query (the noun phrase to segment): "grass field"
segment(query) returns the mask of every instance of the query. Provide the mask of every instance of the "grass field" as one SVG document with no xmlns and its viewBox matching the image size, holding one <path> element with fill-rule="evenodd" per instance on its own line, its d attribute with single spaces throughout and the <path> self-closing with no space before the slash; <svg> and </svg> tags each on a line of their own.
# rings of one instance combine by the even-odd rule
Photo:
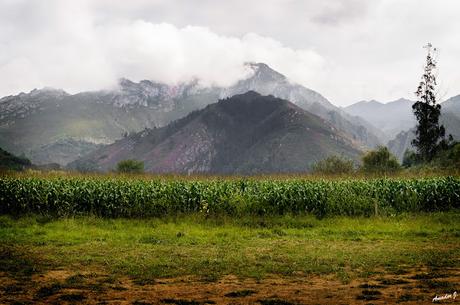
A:
<svg viewBox="0 0 460 305">
<path fill-rule="evenodd" d="M 441 213 L 423 213 L 381 217 L 331 217 L 320 219 L 312 216 L 218 217 L 207 217 L 202 214 L 193 214 L 171 217 L 140 219 L 105 219 L 89 216 L 55 219 L 45 216 L 0 217 L 0 283 L 3 288 L 0 303 L 26 302 L 43 303 L 102 302 L 118 298 L 120 304 L 254 304 L 325 304 L 336 303 L 380 304 L 398 302 L 419 304 L 423 301 L 430 302 L 435 294 L 452 292 L 459 289 L 460 269 L 460 212 L 453 211 Z"/>
</svg>

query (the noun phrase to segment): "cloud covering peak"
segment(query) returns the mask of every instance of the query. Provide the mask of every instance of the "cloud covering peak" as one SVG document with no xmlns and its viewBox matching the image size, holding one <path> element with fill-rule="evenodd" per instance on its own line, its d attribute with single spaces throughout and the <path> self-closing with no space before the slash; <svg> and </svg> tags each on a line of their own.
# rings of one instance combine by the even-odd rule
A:
<svg viewBox="0 0 460 305">
<path fill-rule="evenodd" d="M 0 37 L 2 44 L 2 57 L 0 63 L 0 75 L 9 75 L 0 81 L 0 95 L 12 94 L 38 87 L 51 86 L 73 92 L 85 90 L 97 90 L 114 86 L 119 78 L 123 77 L 135 80 L 147 79 L 169 83 L 174 83 L 198 78 L 204 85 L 228 86 L 245 76 L 247 72 L 244 62 L 265 62 L 297 81 L 307 83 L 319 73 L 324 65 L 324 59 L 314 51 L 306 49 L 292 49 L 274 39 L 249 32 L 240 37 L 220 35 L 203 26 L 185 26 L 180 28 L 170 23 L 154 23 L 140 19 L 128 20 L 98 19 L 84 2 L 42 1 L 51 3 L 48 10 L 36 2 L 36 13 L 26 17 L 32 25 L 43 20 L 45 23 L 35 27 L 11 30 L 7 25 L 14 26 L 12 18 L 1 21 Z M 19 9 L 17 5 L 10 9 Z M 4 41 L 9 36 L 11 41 Z"/>
<path fill-rule="evenodd" d="M 460 27 L 460 2 L 456 0 L 371 0 L 251 0 L 214 1 L 207 0 L 1 0 L 0 8 L 0 96 L 47 86 L 60 88 L 73 92 L 84 90 L 96 90 L 111 87 L 122 77 L 138 80 L 147 79 L 171 83 L 198 78 L 205 84 L 227 85 L 245 75 L 244 62 L 263 62 L 296 82 L 319 92 L 338 105 L 345 105 L 360 100 L 393 100 L 403 97 L 411 99 L 422 72 L 425 50 L 421 47 L 431 41 L 439 50 L 439 86 L 441 98 L 458 94 L 460 90 L 459 56 L 460 42 L 457 38 Z"/>
</svg>

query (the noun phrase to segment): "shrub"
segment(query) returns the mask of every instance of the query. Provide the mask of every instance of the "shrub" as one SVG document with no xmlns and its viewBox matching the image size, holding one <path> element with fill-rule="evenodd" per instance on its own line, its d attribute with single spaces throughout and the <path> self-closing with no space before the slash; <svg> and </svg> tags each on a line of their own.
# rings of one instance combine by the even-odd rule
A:
<svg viewBox="0 0 460 305">
<path fill-rule="evenodd" d="M 433 163 L 437 164 L 438 165 L 443 168 L 460 168 L 460 143 L 454 143 L 450 145 L 444 150 L 439 152 L 435 159 Z"/>
<path fill-rule="evenodd" d="M 403 167 L 408 168 L 417 165 L 421 164 L 423 161 L 420 156 L 415 152 L 410 150 L 406 150 L 403 157 L 403 161 L 402 163 Z"/>
<path fill-rule="evenodd" d="M 145 172 L 144 171 L 144 162 L 130 159 L 129 160 L 125 160 L 121 161 L 117 164 L 117 172 L 122 173 L 136 174 Z"/>
<path fill-rule="evenodd" d="M 397 160 L 395 156 L 390 153 L 387 147 L 381 146 L 375 150 L 367 152 L 362 158 L 362 169 L 364 172 L 382 174 L 395 172 L 401 169 L 400 165 Z"/>
<path fill-rule="evenodd" d="M 339 156 L 331 156 L 318 162 L 313 165 L 313 173 L 320 174 L 332 175 L 343 174 L 348 174 L 354 172 L 354 165 L 353 161 Z"/>
</svg>

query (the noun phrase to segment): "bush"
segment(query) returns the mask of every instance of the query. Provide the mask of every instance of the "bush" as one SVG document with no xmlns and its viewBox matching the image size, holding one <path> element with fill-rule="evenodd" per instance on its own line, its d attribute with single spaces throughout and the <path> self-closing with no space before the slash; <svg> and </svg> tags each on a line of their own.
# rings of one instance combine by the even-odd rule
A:
<svg viewBox="0 0 460 305">
<path fill-rule="evenodd" d="M 442 168 L 460 168 L 460 143 L 452 143 L 452 144 L 448 146 L 443 150 L 439 152 L 435 158 L 432 163 L 441 167 Z"/>
<path fill-rule="evenodd" d="M 420 156 L 420 155 L 415 152 L 410 150 L 406 150 L 403 157 L 403 161 L 402 163 L 403 167 L 407 168 L 412 167 L 418 165 L 420 165 L 423 161 Z"/>
<path fill-rule="evenodd" d="M 403 164 L 404 167 L 408 168 L 412 171 L 416 170 L 417 171 L 433 172 L 438 171 L 446 173 L 454 174 L 458 174 L 460 167 L 460 143 L 453 142 L 448 144 L 437 152 L 436 156 L 429 162 L 423 162 L 421 156 L 411 151 L 407 151 L 404 155 Z"/>
<path fill-rule="evenodd" d="M 318 162 L 313 165 L 313 173 L 320 174 L 332 175 L 343 174 L 348 174 L 354 172 L 354 165 L 353 161 L 339 156 L 331 156 Z"/>
<path fill-rule="evenodd" d="M 130 159 L 129 160 L 125 160 L 121 161 L 117 164 L 117 172 L 122 173 L 136 174 L 143 173 L 144 171 L 144 162 Z"/>
<path fill-rule="evenodd" d="M 390 153 L 387 147 L 381 146 L 375 150 L 367 152 L 362 158 L 363 165 L 362 166 L 362 170 L 367 173 L 375 173 L 379 174 L 392 173 L 397 171 L 401 169 L 401 167 L 397 160 L 395 156 Z"/>
</svg>

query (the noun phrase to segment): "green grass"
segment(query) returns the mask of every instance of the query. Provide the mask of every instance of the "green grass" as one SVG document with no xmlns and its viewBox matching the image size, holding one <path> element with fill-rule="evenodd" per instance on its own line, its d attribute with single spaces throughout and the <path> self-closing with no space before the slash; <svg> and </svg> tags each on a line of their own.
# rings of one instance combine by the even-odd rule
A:
<svg viewBox="0 0 460 305">
<path fill-rule="evenodd" d="M 237 217 L 206 217 L 196 214 L 174 217 L 142 219 L 107 219 L 88 217 L 53 219 L 41 216 L 31 216 L 14 219 L 8 216 L 0 216 L 0 270 L 19 276 L 24 272 L 38 272 L 59 268 L 67 269 L 73 272 L 97 270 L 119 276 L 124 275 L 146 280 L 158 278 L 189 275 L 212 281 L 230 274 L 242 277 L 262 278 L 270 275 L 293 276 L 301 274 L 333 274 L 344 282 L 384 270 L 397 273 L 406 267 L 426 266 L 433 267 L 460 266 L 460 213 L 453 212 L 411 215 L 407 214 L 384 218 L 337 217 L 323 219 L 307 216 Z"/>
</svg>

